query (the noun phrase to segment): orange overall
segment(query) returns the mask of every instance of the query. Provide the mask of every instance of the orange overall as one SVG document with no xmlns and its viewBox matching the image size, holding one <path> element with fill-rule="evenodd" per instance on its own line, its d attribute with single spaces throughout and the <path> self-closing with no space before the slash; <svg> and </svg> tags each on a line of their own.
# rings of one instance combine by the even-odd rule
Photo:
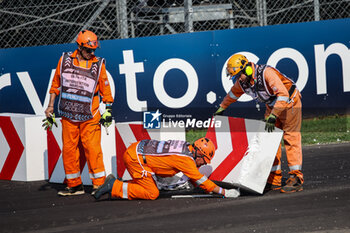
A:
<svg viewBox="0 0 350 233">
<path fill-rule="evenodd" d="M 81 184 L 79 157 L 80 155 L 78 145 L 79 141 L 81 141 L 84 151 L 93 185 L 103 185 L 105 178 L 105 171 L 101 146 L 101 126 L 98 124 L 101 116 L 99 112 L 99 102 L 100 102 L 98 94 L 101 94 L 103 102 L 113 102 L 110 86 L 107 77 L 105 65 L 103 62 L 97 83 L 91 106 L 91 112 L 94 118 L 84 121 L 77 121 L 71 120 L 65 117 L 62 117 L 62 138 L 63 144 L 62 155 L 66 178 L 68 187 L 73 187 Z M 58 96 L 60 94 L 61 80 L 61 68 L 62 58 L 61 56 L 57 66 L 50 90 L 50 93 L 54 93 Z M 77 56 L 77 50 L 70 55 L 73 60 L 73 64 L 80 67 L 87 68 L 91 67 L 92 63 L 98 61 L 96 57 L 94 57 L 88 61 L 78 61 Z"/>
<path fill-rule="evenodd" d="M 277 69 L 270 67 L 266 67 L 263 75 L 268 93 L 277 97 L 273 105 L 266 104 L 265 118 L 270 115 L 270 113 L 274 114 L 277 118 L 275 126 L 284 131 L 283 137 L 289 169 L 289 174 L 294 174 L 298 176 L 303 183 L 303 175 L 301 171 L 302 167 L 302 158 L 301 135 L 300 131 L 301 127 L 302 115 L 301 108 L 302 110 L 301 95 L 297 88 L 293 91 L 292 87 L 294 82 L 282 74 Z M 282 178 L 281 163 L 281 144 L 280 144 L 270 175 L 267 182 L 274 185 L 281 185 Z M 225 109 L 232 103 L 237 101 L 237 100 L 244 92 L 238 80 L 237 80 L 222 102 L 220 106 Z M 257 65 L 252 63 L 253 72 L 253 76 L 251 80 L 252 84 L 256 79 L 256 71 Z"/>
<path fill-rule="evenodd" d="M 136 148 L 140 142 L 135 142 L 126 151 L 123 156 L 126 167 L 132 178 L 131 181 L 124 182 L 117 180 L 114 183 L 112 190 L 112 196 L 114 197 L 132 200 L 135 199 L 146 199 L 155 200 L 159 195 L 159 191 L 156 183 L 152 177 L 152 173 L 162 177 L 169 177 L 174 175 L 179 172 L 183 172 L 193 182 L 208 192 L 211 192 L 216 186 L 214 183 L 201 174 L 196 166 L 194 159 L 191 156 L 178 154 L 169 154 L 158 156 L 147 155 L 138 154 Z"/>
</svg>

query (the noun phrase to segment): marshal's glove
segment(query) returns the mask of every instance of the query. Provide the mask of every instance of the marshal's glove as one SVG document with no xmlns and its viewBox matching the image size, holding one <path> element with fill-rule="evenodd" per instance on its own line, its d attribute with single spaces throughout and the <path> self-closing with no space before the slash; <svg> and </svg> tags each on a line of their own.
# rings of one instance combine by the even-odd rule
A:
<svg viewBox="0 0 350 233">
<path fill-rule="evenodd" d="M 275 128 L 276 118 L 277 118 L 274 114 L 270 114 L 266 119 L 265 130 L 269 132 L 273 132 Z"/>
<path fill-rule="evenodd" d="M 220 106 L 214 114 L 213 113 L 214 117 L 216 115 L 222 115 L 224 113 L 225 109 L 221 107 Z"/>
<path fill-rule="evenodd" d="M 49 115 L 51 116 L 49 117 L 47 117 L 41 121 L 44 122 L 42 126 L 42 128 L 43 126 L 45 130 L 49 129 L 51 131 L 53 124 L 57 127 L 58 127 L 55 119 L 55 114 L 54 113 Z"/>
<path fill-rule="evenodd" d="M 112 124 L 112 107 L 107 105 L 106 110 L 101 117 L 99 123 L 103 126 L 107 128 Z"/>
</svg>

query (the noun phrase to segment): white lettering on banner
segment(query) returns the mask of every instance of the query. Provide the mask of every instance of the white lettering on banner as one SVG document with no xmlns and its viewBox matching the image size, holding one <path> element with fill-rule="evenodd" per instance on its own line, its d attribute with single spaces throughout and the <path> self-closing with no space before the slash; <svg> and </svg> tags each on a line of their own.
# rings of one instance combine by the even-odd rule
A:
<svg viewBox="0 0 350 233">
<path fill-rule="evenodd" d="M 113 78 L 111 74 L 106 70 L 108 80 L 111 91 L 111 93 L 114 100 L 115 97 L 115 86 Z"/>
<path fill-rule="evenodd" d="M 153 81 L 154 92 L 159 101 L 166 106 L 170 108 L 181 108 L 190 104 L 197 95 L 199 86 L 197 73 L 190 63 L 185 60 L 173 58 L 162 62 L 157 68 L 154 74 Z M 341 43 L 334 43 L 325 48 L 324 44 L 318 44 L 314 45 L 315 66 L 316 74 L 315 78 L 316 84 L 317 95 L 327 94 L 326 62 L 328 57 L 334 54 L 339 56 L 342 63 L 343 92 L 350 92 L 350 55 L 348 47 Z M 138 112 L 147 110 L 147 101 L 140 101 L 137 96 L 137 86 L 136 73 L 140 73 L 144 72 L 144 67 L 143 62 L 134 62 L 133 50 L 123 51 L 124 64 L 119 64 L 120 74 L 125 74 L 126 86 L 127 104 L 132 111 Z M 266 63 L 275 67 L 281 59 L 288 58 L 295 62 L 298 68 L 298 79 L 296 83 L 301 91 L 307 84 L 309 73 L 308 63 L 302 53 L 292 48 L 280 48 L 271 54 Z M 52 69 L 45 97 L 44 104 L 42 105 L 29 75 L 26 71 L 16 73 L 32 107 L 36 115 L 43 115 L 49 101 L 49 91 L 56 69 Z M 166 92 L 164 86 L 164 79 L 167 72 L 172 69 L 178 69 L 184 72 L 188 81 L 188 86 L 185 94 L 179 98 L 172 98 Z M 226 61 L 222 68 L 221 79 L 223 87 L 228 94 L 232 86 L 232 81 L 226 77 Z M 0 90 L 6 87 L 12 86 L 12 78 L 10 73 L 0 74 Z M 241 51 L 241 53 L 254 63 L 258 63 L 259 59 L 254 53 Z M 113 78 L 107 70 L 107 75 L 110 85 L 113 98 L 115 95 L 115 87 Z M 245 94 L 238 99 L 242 102 L 252 101 L 252 98 Z"/>
<path fill-rule="evenodd" d="M 32 82 L 28 73 L 29 72 L 17 72 L 17 75 L 22 85 L 29 100 L 36 115 L 43 115 L 44 113 L 44 109 L 39 98 Z"/>
<path fill-rule="evenodd" d="M 303 55 L 298 51 L 294 49 L 290 48 L 281 48 L 273 53 L 269 58 L 267 62 L 267 64 L 273 67 L 276 67 L 277 63 L 281 60 L 285 58 L 289 58 L 295 62 L 298 68 L 298 77 L 296 83 L 297 88 L 301 91 L 302 91 L 308 81 L 309 71 L 307 62 Z"/>
<path fill-rule="evenodd" d="M 327 93 L 326 76 L 326 61 L 329 55 L 336 54 L 341 58 L 342 63 L 343 75 L 343 88 L 344 92 L 350 92 L 350 55 L 348 47 L 343 44 L 339 43 L 334 43 L 329 46 L 325 51 L 324 44 L 319 44 L 314 46 L 315 61 L 316 73 L 316 81 L 317 93 L 318 95 Z"/>
<path fill-rule="evenodd" d="M 48 86 L 45 97 L 44 103 L 43 107 L 44 106 L 43 112 L 44 110 L 45 112 L 45 107 L 47 107 L 49 103 L 50 97 L 49 91 L 50 91 L 51 86 L 54 75 L 56 71 L 56 69 L 52 69 L 49 82 L 48 85 Z"/>
<path fill-rule="evenodd" d="M 49 90 L 51 86 L 52 80 L 54 76 L 55 72 L 54 68 L 51 73 L 50 79 L 47 90 L 44 102 L 44 103 L 43 107 L 39 98 L 28 73 L 29 72 L 17 72 L 17 75 L 24 89 L 27 96 L 36 115 L 44 115 L 44 113 L 45 109 L 49 102 Z"/>
<path fill-rule="evenodd" d="M 127 51 L 123 51 L 123 54 L 124 64 L 119 64 L 119 68 L 120 74 L 125 74 L 125 75 L 127 102 L 130 109 L 136 112 L 144 111 L 147 110 L 147 101 L 142 101 L 138 100 L 137 94 L 137 90 L 136 73 L 144 72 L 144 69 L 143 62 L 139 62 L 135 63 L 134 61 L 133 50 L 125 50 Z"/>
<path fill-rule="evenodd" d="M 32 82 L 28 72 L 18 72 L 16 73 L 25 92 L 32 107 L 34 111 L 35 115 L 44 115 L 44 112 L 49 102 L 50 96 L 49 92 L 53 78 L 55 73 L 55 69 L 52 69 L 48 86 L 45 97 L 44 104 L 45 105 L 42 105 L 35 88 Z M 0 90 L 5 87 L 7 86 L 11 86 L 11 80 L 10 73 L 7 73 L 1 76 L 0 77 Z M 108 71 L 107 70 L 107 75 L 110 85 L 113 98 L 114 98 L 115 92 L 115 87 L 113 79 Z"/>
<path fill-rule="evenodd" d="M 221 76 L 222 84 L 224 88 L 226 93 L 228 93 L 233 85 L 232 80 L 229 79 L 226 75 L 226 69 L 227 63 L 229 59 L 233 54 L 231 56 L 227 58 L 226 62 L 224 64 L 222 69 Z M 248 52 L 243 51 L 241 52 L 236 52 L 243 55 L 247 57 L 248 60 L 254 63 L 256 63 L 260 60 L 259 59 L 255 54 Z M 252 100 L 254 99 L 250 96 L 246 94 L 243 94 L 238 100 L 238 101 L 243 102 L 247 102 Z"/>
<path fill-rule="evenodd" d="M 159 101 L 166 106 L 172 108 L 181 108 L 186 106 L 192 102 L 196 95 L 198 90 L 198 77 L 196 72 L 190 63 L 186 61 L 181 59 L 173 58 L 174 59 L 169 59 L 160 64 L 155 72 L 153 80 L 153 85 L 155 93 Z M 164 78 L 167 72 L 172 69 L 178 69 L 184 72 L 186 77 L 188 81 L 188 86 L 185 94 L 181 97 L 177 98 L 173 98 L 169 96 L 166 92 L 164 88 Z"/>
<path fill-rule="evenodd" d="M 5 87 L 7 86 L 11 86 L 11 78 L 10 73 L 7 73 L 0 76 L 0 90 Z"/>
</svg>

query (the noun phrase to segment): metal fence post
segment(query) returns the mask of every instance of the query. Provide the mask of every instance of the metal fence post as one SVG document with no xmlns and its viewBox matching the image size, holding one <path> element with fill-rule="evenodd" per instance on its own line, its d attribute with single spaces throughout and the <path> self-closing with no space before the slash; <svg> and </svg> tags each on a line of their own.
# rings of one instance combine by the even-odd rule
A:
<svg viewBox="0 0 350 233">
<path fill-rule="evenodd" d="M 267 24 L 267 13 L 266 0 L 258 0 L 256 1 L 257 11 L 257 19 L 259 26 L 266 26 Z"/>
<path fill-rule="evenodd" d="M 259 26 L 262 26 L 262 22 L 261 17 L 262 19 L 261 10 L 261 0 L 256 0 L 256 7 L 257 15 L 256 13 L 257 19 L 257 23 L 258 21 Z"/>
<path fill-rule="evenodd" d="M 235 27 L 234 24 L 234 19 L 233 10 L 229 10 L 229 17 L 230 15 L 229 26 L 230 24 L 229 28 L 232 29 Z"/>
<path fill-rule="evenodd" d="M 263 26 L 266 26 L 267 24 L 267 9 L 266 0 L 262 0 L 262 16 Z"/>
<path fill-rule="evenodd" d="M 192 4 L 192 0 L 185 0 L 184 5 L 185 25 L 185 31 L 188 32 L 193 32 L 193 15 L 192 17 L 193 11 Z"/>
<path fill-rule="evenodd" d="M 116 2 L 117 8 L 119 4 L 119 11 L 120 17 L 118 17 L 119 22 L 118 23 L 120 26 L 120 36 L 123 40 L 123 38 L 128 38 L 128 29 L 127 12 L 127 0 L 116 0 Z"/>
<path fill-rule="evenodd" d="M 320 19 L 320 14 L 319 10 L 320 12 L 320 7 L 319 0 L 314 0 L 314 19 L 315 21 L 319 21 Z"/>
</svg>

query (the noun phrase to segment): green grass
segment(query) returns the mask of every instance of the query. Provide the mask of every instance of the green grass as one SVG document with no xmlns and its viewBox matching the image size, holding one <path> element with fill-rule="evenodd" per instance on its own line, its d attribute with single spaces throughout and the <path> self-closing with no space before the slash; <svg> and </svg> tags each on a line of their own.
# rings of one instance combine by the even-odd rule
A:
<svg viewBox="0 0 350 233">
<path fill-rule="evenodd" d="M 302 145 L 323 144 L 333 143 L 350 142 L 350 116 L 343 116 L 333 115 L 335 116 L 321 117 L 310 119 L 304 119 L 302 123 L 302 127 L 301 131 L 302 135 Z M 195 130 L 191 129 L 186 132 L 186 140 L 191 143 L 192 143 L 197 139 L 205 136 L 207 129 Z"/>
<path fill-rule="evenodd" d="M 302 125 L 301 134 L 302 132 L 302 144 L 306 145 L 311 144 L 322 144 L 333 143 L 350 142 L 350 116 L 341 116 L 335 115 L 333 116 L 323 117 L 303 120 Z"/>
<path fill-rule="evenodd" d="M 206 135 L 207 129 L 203 129 L 197 130 L 191 129 L 186 132 L 186 141 L 192 144 L 195 140 L 201 137 L 204 137 Z"/>
</svg>

